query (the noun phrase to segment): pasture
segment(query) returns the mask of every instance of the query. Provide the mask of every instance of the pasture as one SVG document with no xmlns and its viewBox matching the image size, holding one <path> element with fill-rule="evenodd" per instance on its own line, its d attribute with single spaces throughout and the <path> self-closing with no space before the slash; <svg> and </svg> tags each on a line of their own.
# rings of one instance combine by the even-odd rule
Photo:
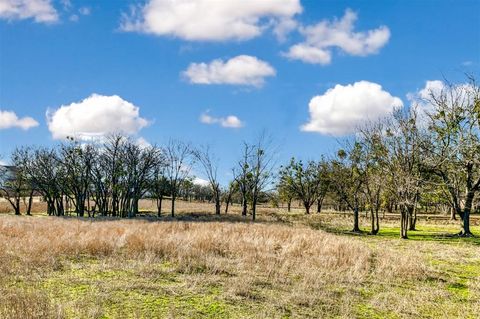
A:
<svg viewBox="0 0 480 319">
<path fill-rule="evenodd" d="M 282 209 L 261 208 L 256 223 L 240 216 L 238 205 L 228 215 L 214 216 L 211 204 L 178 202 L 178 215 L 173 219 L 166 213 L 160 218 L 144 212 L 135 219 L 48 217 L 41 213 L 42 204 L 36 204 L 34 216 L 0 215 L 0 318 L 318 318 L 480 318 L 480 242 L 479 238 L 464 238 L 450 237 L 458 231 L 458 222 L 420 218 L 415 232 L 410 232 L 410 240 L 399 239 L 399 221 L 392 218 L 384 219 L 378 236 L 349 233 L 352 222 L 351 216 L 329 212 L 307 215 L 298 210 L 288 213 Z M 472 232 L 480 235 L 479 218 L 472 218 Z M 368 220 L 361 214 L 361 228 L 368 230 Z M 143 201 L 142 210 L 148 209 L 149 202 Z"/>
</svg>

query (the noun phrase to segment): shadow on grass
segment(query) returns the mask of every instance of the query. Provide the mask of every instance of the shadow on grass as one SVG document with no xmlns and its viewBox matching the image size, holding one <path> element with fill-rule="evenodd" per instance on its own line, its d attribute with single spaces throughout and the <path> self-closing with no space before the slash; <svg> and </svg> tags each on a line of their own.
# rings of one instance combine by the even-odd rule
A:
<svg viewBox="0 0 480 319">
<path fill-rule="evenodd" d="M 418 226 L 416 231 L 408 231 L 408 240 L 413 241 L 421 241 L 440 242 L 449 244 L 461 242 L 480 246 L 480 237 L 474 233 L 474 237 L 469 237 L 467 238 L 458 236 L 458 233 L 453 232 L 446 232 L 443 228 L 433 229 L 427 226 L 422 230 L 422 226 Z M 379 234 L 373 235 L 367 230 L 363 230 L 360 232 L 354 232 L 350 230 L 336 228 L 326 224 L 317 223 L 312 228 L 318 229 L 332 234 L 355 237 L 367 237 L 383 239 L 400 239 L 400 228 L 390 227 L 380 227 Z"/>
<path fill-rule="evenodd" d="M 71 216 L 62 216 L 59 218 L 67 219 L 71 219 L 94 222 L 103 222 L 124 220 L 152 222 L 186 222 L 209 223 L 215 222 L 230 223 L 241 223 L 248 224 L 252 223 L 263 224 L 278 224 L 289 225 L 292 223 L 276 214 L 262 214 L 262 216 L 254 221 L 252 221 L 252 215 L 243 216 L 235 213 L 218 215 L 210 212 L 194 212 L 196 213 L 178 212 L 173 218 L 169 213 L 165 213 L 158 217 L 156 212 L 142 212 L 131 218 L 126 218 L 107 216 L 83 217 Z"/>
</svg>

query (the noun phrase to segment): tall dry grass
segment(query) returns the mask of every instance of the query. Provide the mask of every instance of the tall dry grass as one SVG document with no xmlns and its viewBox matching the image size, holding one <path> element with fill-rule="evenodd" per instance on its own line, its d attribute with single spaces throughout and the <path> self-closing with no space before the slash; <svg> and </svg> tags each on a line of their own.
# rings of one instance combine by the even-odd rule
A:
<svg viewBox="0 0 480 319">
<path fill-rule="evenodd" d="M 276 309 L 282 309 L 291 305 L 305 309 L 312 307 L 320 309 L 322 313 L 351 315 L 354 308 L 351 304 L 360 287 L 374 281 L 386 284 L 400 284 L 406 281 L 425 279 L 430 271 L 421 256 L 414 251 L 400 254 L 388 248 L 374 249 L 359 240 L 342 237 L 303 227 L 291 227 L 274 224 L 204 222 L 167 222 L 136 220 L 104 220 L 90 221 L 71 218 L 1 216 L 0 221 L 0 284 L 19 276 L 29 277 L 46 270 L 61 270 L 64 261 L 85 258 L 107 259 L 119 263 L 129 260 L 136 260 L 142 265 L 166 262 L 174 266 L 176 274 L 201 275 L 202 279 L 222 277 L 225 293 L 233 300 L 251 300 L 264 303 Z M 61 317 L 61 312 L 53 305 L 38 297 L 38 291 L 30 294 L 39 300 L 37 308 L 30 309 L 20 293 L 15 299 L 16 291 L 6 287 L 2 293 L 11 297 L 3 297 L 4 313 L 16 313 L 24 307 L 27 318 Z M 259 296 L 257 287 L 267 287 L 271 293 Z M 338 300 L 340 290 L 350 291 Z M 49 316 L 34 316 L 29 314 L 49 313 Z"/>
<path fill-rule="evenodd" d="M 177 264 L 181 271 L 189 272 L 201 269 L 210 273 L 227 272 L 235 273 L 250 272 L 268 272 L 273 280 L 298 275 L 310 274 L 318 280 L 328 280 L 352 282 L 360 281 L 373 273 L 388 280 L 425 275 L 425 269 L 412 253 L 400 256 L 386 249 L 381 252 L 375 252 L 362 242 L 305 228 L 294 228 L 278 225 L 269 225 L 242 223 L 198 222 L 156 222 L 131 220 L 105 221 L 87 221 L 70 218 L 41 217 L 25 218 L 9 216 L 0 218 L 0 256 L 2 270 L 8 273 L 12 261 L 29 267 L 52 266 L 62 257 L 92 256 L 97 257 L 118 256 L 132 258 L 151 258 L 165 260 Z"/>
</svg>

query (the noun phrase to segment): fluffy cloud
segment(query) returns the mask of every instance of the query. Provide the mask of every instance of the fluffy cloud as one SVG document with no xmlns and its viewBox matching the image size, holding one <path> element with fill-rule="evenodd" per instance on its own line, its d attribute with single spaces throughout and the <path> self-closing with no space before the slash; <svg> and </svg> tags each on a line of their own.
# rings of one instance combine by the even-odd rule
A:
<svg viewBox="0 0 480 319">
<path fill-rule="evenodd" d="M 30 117 L 26 117 L 20 118 L 12 111 L 4 111 L 0 110 L 0 130 L 3 129 L 7 129 L 15 127 L 22 128 L 20 129 L 27 130 L 31 128 L 40 125 L 37 121 Z"/>
<path fill-rule="evenodd" d="M 47 119 L 48 127 L 54 139 L 62 139 L 68 136 L 74 136 L 81 139 L 90 139 L 96 137 L 101 137 L 109 133 L 120 132 L 131 135 L 136 133 L 149 124 L 147 120 L 140 117 L 138 107 L 116 95 L 108 96 L 94 94 L 89 97 L 79 102 L 61 106 L 57 109 L 52 111 L 47 111 Z"/>
<path fill-rule="evenodd" d="M 336 19 L 332 21 L 324 20 L 315 25 L 303 27 L 300 28 L 300 33 L 305 37 L 305 41 L 299 44 L 292 46 L 284 55 L 289 58 L 303 61 L 309 63 L 326 65 L 331 62 L 332 48 L 338 48 L 347 54 L 358 56 L 364 56 L 375 53 L 387 43 L 390 37 L 390 32 L 387 26 L 381 26 L 375 29 L 362 32 L 354 32 L 354 25 L 357 18 L 357 14 L 351 10 L 347 9 L 344 16 L 339 20 Z"/>
<path fill-rule="evenodd" d="M 250 1 L 233 1 L 227 0 L 223 1 L 207 0 L 149 0 L 144 7 L 133 8 L 131 14 L 124 15 L 121 28 L 126 31 L 135 31 L 149 33 L 162 36 L 167 35 L 189 40 L 200 41 L 247 40 L 260 35 L 269 26 L 280 21 L 286 21 L 303 10 L 299 0 L 272 0 Z"/>
<path fill-rule="evenodd" d="M 256 57 L 245 55 L 240 55 L 225 61 L 217 59 L 209 63 L 194 63 L 190 64 L 187 70 L 182 73 L 191 83 L 200 84 L 221 84 L 246 85 L 260 87 L 264 84 L 266 77 L 277 75 L 275 69 L 266 62 L 258 59 Z"/>
<path fill-rule="evenodd" d="M 300 128 L 304 131 L 315 132 L 337 136 L 350 134 L 355 132 L 358 126 L 370 120 L 375 120 L 389 114 L 395 109 L 403 106 L 402 101 L 397 97 L 392 96 L 389 92 L 383 90 L 379 84 L 373 83 L 366 81 L 362 81 L 344 86 L 339 84 L 332 88 L 326 91 L 323 95 L 319 95 L 312 98 L 309 104 L 309 108 L 310 118 L 309 122 Z"/>
<path fill-rule="evenodd" d="M 0 18 L 10 20 L 17 20 L 33 18 L 36 22 L 49 23 L 56 22 L 59 18 L 56 10 L 53 6 L 50 0 L 0 0 Z"/>
<path fill-rule="evenodd" d="M 315 47 L 307 44 L 301 43 L 302 44 L 297 44 L 290 47 L 289 52 L 284 55 L 292 59 L 298 59 L 304 62 L 314 64 L 320 64 L 325 65 L 331 63 L 331 55 L 330 51 Z"/>
<path fill-rule="evenodd" d="M 200 122 L 206 124 L 218 124 L 223 127 L 228 128 L 239 128 L 244 126 L 244 123 L 236 116 L 232 115 L 225 117 L 214 117 L 210 115 L 206 112 L 207 113 L 203 113 L 200 117 Z"/>
<path fill-rule="evenodd" d="M 193 180 L 193 184 L 201 186 L 209 186 L 210 184 L 211 183 L 207 180 L 201 178 L 195 177 Z"/>
</svg>

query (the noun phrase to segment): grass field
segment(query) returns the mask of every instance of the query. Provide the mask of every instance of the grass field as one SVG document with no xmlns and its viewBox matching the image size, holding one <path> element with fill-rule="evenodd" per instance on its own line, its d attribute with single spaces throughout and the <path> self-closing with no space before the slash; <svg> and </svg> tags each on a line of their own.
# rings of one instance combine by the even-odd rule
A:
<svg viewBox="0 0 480 319">
<path fill-rule="evenodd" d="M 314 214 L 307 216 L 299 212 L 287 213 L 281 210 L 261 209 L 258 222 L 253 223 L 235 213 L 217 216 L 205 212 L 213 210 L 209 204 L 180 203 L 178 218 L 145 216 L 134 220 L 88 219 L 48 217 L 38 214 L 31 217 L 0 214 L 0 318 L 300 318 L 480 318 L 480 237 L 466 239 L 451 237 L 458 229 L 458 223 L 421 220 L 417 232 L 411 232 L 409 240 L 400 240 L 396 221 L 383 222 L 379 236 L 349 233 L 351 218 L 336 214 Z M 480 236 L 478 220 L 471 230 Z M 362 226 L 367 230 L 368 221 L 362 219 Z"/>
</svg>

